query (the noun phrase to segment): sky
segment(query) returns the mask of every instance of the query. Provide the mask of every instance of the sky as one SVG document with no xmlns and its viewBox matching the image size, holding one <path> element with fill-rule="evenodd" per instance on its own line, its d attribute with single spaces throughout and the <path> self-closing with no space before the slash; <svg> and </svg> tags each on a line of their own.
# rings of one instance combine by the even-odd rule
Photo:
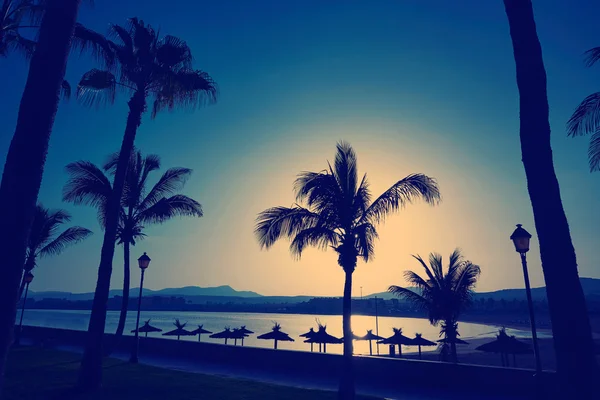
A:
<svg viewBox="0 0 600 400">
<path fill-rule="evenodd" d="M 177 219 L 145 229 L 148 236 L 131 250 L 133 260 L 146 251 L 152 260 L 144 281 L 147 288 L 229 285 L 238 290 L 250 290 L 266 295 L 341 296 L 345 279 L 334 251 L 307 250 L 299 261 L 292 258 L 285 240 L 262 252 L 253 233 L 256 215 L 268 207 L 293 204 L 292 181 L 300 171 L 321 171 L 334 156 L 336 141 L 345 140 L 355 146 L 360 173 L 367 173 L 375 196 L 410 173 L 424 173 L 438 180 L 443 199 L 439 206 L 411 204 L 381 225 L 373 262 L 360 262 L 354 274 L 354 295 L 381 292 L 391 284 L 404 285 L 403 270 L 421 270 L 411 255 L 439 252 L 446 257 L 458 246 L 467 258 L 482 267 L 477 291 L 524 287 L 520 261 L 509 237 L 518 222 L 534 235 L 528 257 L 532 286 L 544 285 L 533 220 L 520 153 L 518 126 L 518 96 L 511 42 L 502 1 L 384 0 L 362 1 L 182 1 L 156 2 L 132 1 L 83 3 L 79 20 L 89 28 L 105 33 L 109 23 L 125 24 L 127 18 L 137 16 L 165 33 L 183 38 L 193 51 L 195 68 L 208 72 L 220 86 L 219 103 L 203 109 L 160 114 L 153 120 L 145 114 L 135 143 L 144 153 L 161 155 L 163 169 L 179 166 L 195 170 L 182 192 L 202 203 L 205 214 L 202 218 Z M 599 5 L 587 0 L 536 0 L 534 8 L 547 71 L 554 160 L 582 276 L 600 278 L 599 225 L 600 173 L 590 174 L 587 163 L 588 138 L 567 138 L 564 125 L 579 101 L 600 88 L 600 67 L 585 68 L 582 52 L 600 44 Z M 92 229 L 94 236 L 56 256 L 39 260 L 31 290 L 94 291 L 103 236 L 93 208 L 62 203 L 62 188 L 67 179 L 64 165 L 80 159 L 100 164 L 120 147 L 127 114 L 127 94 L 120 94 L 113 106 L 87 109 L 75 99 L 59 104 L 39 199 L 46 207 L 67 209 L 73 216 L 72 223 Z M 0 60 L 0 74 L 6 77 L 0 96 L 0 159 L 6 158 L 27 73 L 27 62 L 16 55 Z M 96 66 L 92 57 L 72 55 L 65 77 L 74 87 L 84 72 Z M 116 249 L 111 288 L 121 288 L 123 255 L 120 246 Z M 137 286 L 140 270 L 134 267 L 131 286 Z"/>
</svg>

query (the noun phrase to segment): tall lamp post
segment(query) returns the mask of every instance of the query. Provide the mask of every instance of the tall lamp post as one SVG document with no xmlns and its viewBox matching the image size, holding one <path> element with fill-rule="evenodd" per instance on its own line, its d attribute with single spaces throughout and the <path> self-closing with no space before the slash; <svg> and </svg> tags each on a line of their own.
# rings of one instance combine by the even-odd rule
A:
<svg viewBox="0 0 600 400">
<path fill-rule="evenodd" d="M 22 310 L 20 318 L 19 329 L 15 344 L 19 345 L 22 332 L 23 317 L 24 315 L 28 292 L 28 288 L 34 277 L 34 276 L 29 270 L 24 276 L 24 281 L 26 285 L 25 290 L 23 302 L 22 306 Z"/>
<path fill-rule="evenodd" d="M 141 306 L 144 277 L 145 270 L 147 269 L 151 260 L 147 255 L 145 251 L 144 253 L 138 260 L 138 264 L 141 271 L 140 289 L 138 299 L 138 306 L 134 344 L 131 357 L 130 362 L 134 363 L 138 363 L 139 341 L 139 327 Z"/>
<path fill-rule="evenodd" d="M 517 227 L 510 237 L 514 244 L 516 251 L 520 254 L 522 265 L 526 291 L 529 311 L 535 360 L 536 364 L 536 374 L 542 372 L 538 343 L 532 297 L 527 266 L 526 254 L 529 250 L 529 246 L 532 235 L 524 229 L 522 228 L 522 224 L 516 224 Z"/>
</svg>

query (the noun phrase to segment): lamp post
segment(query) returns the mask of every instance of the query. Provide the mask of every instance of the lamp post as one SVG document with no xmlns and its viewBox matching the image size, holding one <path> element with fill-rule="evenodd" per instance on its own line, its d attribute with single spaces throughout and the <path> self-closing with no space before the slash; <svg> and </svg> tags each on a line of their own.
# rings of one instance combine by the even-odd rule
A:
<svg viewBox="0 0 600 400">
<path fill-rule="evenodd" d="M 140 289 L 138 299 L 138 305 L 136 325 L 134 344 L 131 357 L 130 362 L 134 363 L 138 363 L 139 339 L 139 326 L 141 306 L 144 277 L 145 270 L 147 269 L 151 260 L 147 255 L 145 251 L 144 253 L 138 260 L 138 264 L 141 271 Z"/>
<path fill-rule="evenodd" d="M 361 298 L 361 303 L 363 299 L 362 289 L 362 285 L 360 288 Z"/>
<path fill-rule="evenodd" d="M 28 292 L 28 288 L 34 277 L 34 276 L 29 270 L 24 276 L 24 281 L 26 285 L 25 290 L 23 302 L 22 306 L 22 310 L 20 318 L 19 329 L 15 344 L 18 345 L 20 344 L 20 341 L 22 330 L 23 319 L 25 308 Z"/>
<path fill-rule="evenodd" d="M 376 335 L 379 336 L 378 325 L 378 298 L 379 297 L 375 296 L 375 304 L 376 322 Z M 376 345 L 377 351 L 377 355 L 379 355 L 379 341 L 377 341 Z"/>
<path fill-rule="evenodd" d="M 527 298 L 530 317 L 532 336 L 536 366 L 536 373 L 540 373 L 542 371 L 537 337 L 535 319 L 530 285 L 527 265 L 526 254 L 529 250 L 529 245 L 532 235 L 524 229 L 523 229 L 521 224 L 516 224 L 517 227 L 510 237 L 514 244 L 516 251 L 520 254 L 521 258 L 524 278 Z"/>
</svg>

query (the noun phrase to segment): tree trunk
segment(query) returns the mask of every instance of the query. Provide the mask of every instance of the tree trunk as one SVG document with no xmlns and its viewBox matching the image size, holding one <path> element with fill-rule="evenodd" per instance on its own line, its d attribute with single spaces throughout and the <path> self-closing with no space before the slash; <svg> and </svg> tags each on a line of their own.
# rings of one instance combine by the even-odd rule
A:
<svg viewBox="0 0 600 400">
<path fill-rule="evenodd" d="M 120 315 L 117 329 L 114 338 L 115 344 L 119 342 L 123 334 L 127 315 L 129 298 L 130 284 L 130 244 L 126 240 L 123 244 L 124 258 L 124 269 L 123 288 L 122 301 Z"/>
<path fill-rule="evenodd" d="M 554 170 L 550 136 L 549 111 L 546 88 L 546 77 L 541 48 L 537 34 L 531 0 L 504 0 L 509 23 L 516 65 L 517 81 L 520 97 L 520 134 L 522 158 L 526 174 L 529 194 L 532 205 L 539 244 L 552 325 L 558 373 L 569 386 L 585 391 L 591 383 L 591 377 L 596 368 L 589 318 L 584 296 L 579 279 L 575 251 L 572 243 L 567 220 L 562 204 L 559 186 Z M 572 340 L 574 332 L 578 340 Z"/>
<path fill-rule="evenodd" d="M 1 386 L 7 352 L 13 337 L 20 280 L 25 260 L 27 243 L 43 173 L 51 133 L 59 101 L 59 94 L 64 75 L 72 37 L 79 7 L 79 0 L 52 0 L 47 2 L 46 10 L 40 26 L 38 44 L 31 60 L 26 84 L 20 104 L 15 132 L 8 151 L 0 186 L 0 217 L 4 232 L 8 232 L 0 242 L 0 253 L 2 257 L 0 273 L 0 386 Z"/>
<path fill-rule="evenodd" d="M 343 303 L 343 327 L 344 343 L 342 371 L 338 394 L 338 399 L 343 400 L 350 400 L 355 398 L 354 376 L 353 365 L 353 348 L 351 322 L 351 305 L 352 283 L 352 278 L 353 268 L 351 269 L 345 270 L 345 279 Z"/>
<path fill-rule="evenodd" d="M 107 307 L 112 269 L 112 264 L 115 247 L 121 197 L 128 165 L 133 147 L 137 130 L 141 123 L 141 117 L 145 107 L 144 91 L 137 90 L 128 104 L 130 109 L 113 184 L 113 191 L 106 212 L 106 223 L 97 281 L 86 341 L 86 345 L 80 369 L 78 384 L 84 390 L 94 390 L 100 387 L 102 379 L 102 342 L 104 334 Z"/>
<path fill-rule="evenodd" d="M 21 299 L 26 285 L 25 279 L 25 275 L 27 272 L 31 272 L 35 266 L 35 257 L 31 255 L 27 258 L 23 270 L 21 274 L 21 283 L 19 288 L 19 292 L 18 299 Z"/>
</svg>

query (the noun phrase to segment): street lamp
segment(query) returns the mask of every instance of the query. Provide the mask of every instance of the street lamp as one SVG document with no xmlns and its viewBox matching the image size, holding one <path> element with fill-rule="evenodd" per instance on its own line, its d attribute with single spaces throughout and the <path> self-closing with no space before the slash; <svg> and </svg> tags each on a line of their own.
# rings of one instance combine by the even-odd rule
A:
<svg viewBox="0 0 600 400">
<path fill-rule="evenodd" d="M 522 263 L 525 284 L 529 310 L 533 344 L 536 367 L 536 372 L 541 373 L 541 364 L 536 329 L 535 319 L 533 305 L 529 279 L 527 265 L 526 254 L 529 250 L 529 246 L 532 235 L 524 229 L 523 229 L 521 224 L 516 224 L 517 227 L 510 237 L 514 244 L 516 251 L 520 254 Z"/>
<path fill-rule="evenodd" d="M 22 331 L 23 318 L 24 314 L 28 291 L 29 286 L 32 281 L 34 277 L 34 275 L 29 271 L 24 274 L 23 279 L 26 285 L 22 307 L 22 311 L 21 313 L 19 327 L 19 331 L 16 339 L 15 344 L 19 345 Z"/>
<path fill-rule="evenodd" d="M 138 305 L 136 325 L 134 344 L 131 357 L 130 362 L 134 363 L 138 363 L 139 339 L 139 326 L 141 306 L 144 277 L 145 270 L 147 269 L 151 260 L 147 255 L 145 251 L 142 256 L 138 258 L 138 264 L 141 271 L 141 277 L 139 294 L 138 299 Z"/>
</svg>

